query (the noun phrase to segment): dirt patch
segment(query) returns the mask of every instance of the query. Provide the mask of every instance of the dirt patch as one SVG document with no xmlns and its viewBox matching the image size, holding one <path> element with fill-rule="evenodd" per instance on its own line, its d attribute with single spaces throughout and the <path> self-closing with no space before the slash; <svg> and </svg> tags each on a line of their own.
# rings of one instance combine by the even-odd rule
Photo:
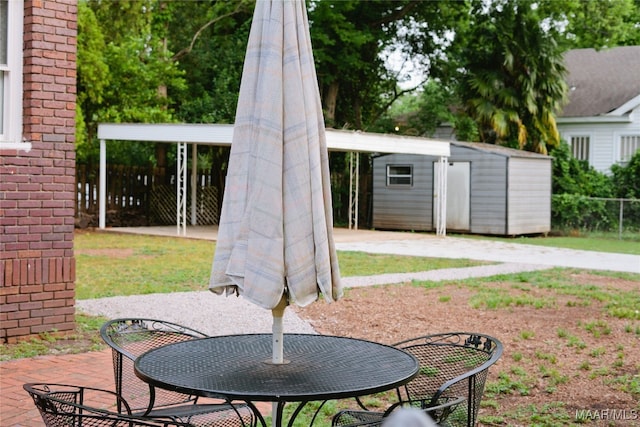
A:
<svg viewBox="0 0 640 427">
<path fill-rule="evenodd" d="M 484 283 L 480 286 L 451 283 L 429 289 L 408 284 L 349 289 L 340 301 L 331 304 L 319 303 L 294 309 L 320 333 L 363 338 L 390 344 L 417 336 L 446 331 L 470 331 L 483 332 L 501 340 L 504 346 L 503 356 L 489 372 L 489 387 L 485 393 L 480 425 L 572 425 L 577 423 L 575 411 L 585 411 L 587 424 L 630 426 L 640 425 L 640 320 L 615 318 L 598 297 L 599 290 L 615 293 L 638 292 L 639 283 L 633 280 L 615 279 L 579 272 L 568 277 L 569 281 L 581 284 L 594 292 L 584 294 L 525 283 L 503 282 Z"/>
</svg>

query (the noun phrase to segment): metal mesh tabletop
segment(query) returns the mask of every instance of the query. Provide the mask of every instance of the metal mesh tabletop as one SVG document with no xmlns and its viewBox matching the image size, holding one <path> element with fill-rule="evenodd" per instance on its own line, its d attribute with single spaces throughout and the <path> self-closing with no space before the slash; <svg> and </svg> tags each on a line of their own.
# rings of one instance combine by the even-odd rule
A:
<svg viewBox="0 0 640 427">
<path fill-rule="evenodd" d="M 272 334 L 251 334 L 213 337 L 182 342 L 152 350 L 139 357 L 135 363 L 136 374 L 143 380 L 161 387 L 206 396 L 222 396 L 252 401 L 303 401 L 341 398 L 368 394 L 390 389 L 407 382 L 417 374 L 419 365 L 413 356 L 393 347 L 373 342 L 342 337 L 305 334 L 284 334 L 284 356 L 286 364 L 271 364 L 272 344 Z"/>
</svg>

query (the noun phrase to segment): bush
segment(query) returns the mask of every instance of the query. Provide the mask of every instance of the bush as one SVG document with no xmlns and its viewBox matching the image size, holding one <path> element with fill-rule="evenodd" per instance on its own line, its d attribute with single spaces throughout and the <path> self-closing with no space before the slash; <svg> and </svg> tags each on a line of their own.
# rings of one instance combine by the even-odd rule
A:
<svg viewBox="0 0 640 427">
<path fill-rule="evenodd" d="M 617 218 L 615 214 L 611 209 L 607 209 L 607 200 L 592 199 L 582 195 L 574 194 L 559 194 L 552 196 L 552 213 L 551 218 L 552 228 L 558 230 L 609 231 L 613 229 L 617 222 Z"/>
<path fill-rule="evenodd" d="M 563 140 L 560 145 L 552 150 L 550 154 L 553 158 L 552 175 L 552 212 L 551 216 L 552 228 L 556 230 L 573 230 L 606 231 L 611 230 L 616 219 L 607 208 L 606 201 L 589 199 L 589 197 L 613 198 L 611 178 L 597 171 L 586 162 L 575 159 L 572 155 L 568 144 Z"/>
<path fill-rule="evenodd" d="M 607 198 L 614 197 L 613 188 L 611 178 L 604 174 L 597 171 L 585 161 L 581 161 L 574 158 L 571 153 L 569 145 L 563 140 L 560 145 L 552 150 L 549 155 L 553 156 L 552 175 L 552 191 L 554 195 L 565 194 L 570 194 L 594 197 L 600 197 Z"/>
<path fill-rule="evenodd" d="M 616 197 L 630 199 L 640 199 L 640 151 L 637 151 L 626 166 L 612 165 L 612 180 L 616 193 Z M 625 203 L 624 214 L 625 222 L 630 222 L 640 228 L 640 201 L 637 202 Z"/>
<path fill-rule="evenodd" d="M 631 198 L 640 199 L 640 151 L 637 151 L 626 166 L 614 165 L 612 167 L 612 181 L 616 191 L 616 196 L 622 198 Z"/>
</svg>

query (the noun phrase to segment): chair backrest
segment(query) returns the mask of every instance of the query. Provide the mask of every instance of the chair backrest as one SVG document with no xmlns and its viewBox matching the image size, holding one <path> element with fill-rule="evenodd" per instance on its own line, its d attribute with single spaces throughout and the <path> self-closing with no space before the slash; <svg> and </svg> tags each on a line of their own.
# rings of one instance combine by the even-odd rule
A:
<svg viewBox="0 0 640 427">
<path fill-rule="evenodd" d="M 73 426 L 96 427 L 167 427 L 186 426 L 188 425 L 168 420 L 145 419 L 125 414 L 114 412 L 115 407 L 120 406 L 128 410 L 128 404 L 114 392 L 93 388 L 62 384 L 45 384 L 27 383 L 22 387 L 30 394 L 43 419 L 46 427 L 68 427 Z"/>
<path fill-rule="evenodd" d="M 134 413 L 147 412 L 153 408 L 158 408 L 191 402 L 195 402 L 195 397 L 154 387 L 140 380 L 134 373 L 134 362 L 137 357 L 147 351 L 164 345 L 208 336 L 199 331 L 173 323 L 154 319 L 136 318 L 122 318 L 108 321 L 101 328 L 101 337 L 112 349 L 113 363 L 116 393 L 122 396 L 131 406 Z"/>
<path fill-rule="evenodd" d="M 467 399 L 447 418 L 447 425 L 471 427 L 475 425 L 489 367 L 499 359 L 503 350 L 501 342 L 495 338 L 480 333 L 454 332 L 429 335 L 400 342 L 395 345 L 412 354 L 419 360 L 420 370 L 417 377 L 398 390 L 400 401 L 429 401 L 428 405 L 435 405 L 442 397 L 463 397 Z"/>
</svg>

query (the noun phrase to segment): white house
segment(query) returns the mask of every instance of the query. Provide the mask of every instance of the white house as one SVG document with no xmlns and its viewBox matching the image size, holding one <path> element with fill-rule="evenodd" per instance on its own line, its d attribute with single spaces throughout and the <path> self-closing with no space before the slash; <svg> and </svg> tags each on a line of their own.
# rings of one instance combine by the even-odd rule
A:
<svg viewBox="0 0 640 427">
<path fill-rule="evenodd" d="M 577 158 L 588 161 L 596 170 L 607 173 L 613 164 L 625 164 L 640 147 L 640 46 L 626 46 L 597 51 L 593 49 L 579 49 L 568 51 L 565 55 L 565 62 L 568 72 L 567 81 L 569 89 L 569 100 L 557 119 L 558 129 L 562 138 L 571 145 L 573 155 Z"/>
</svg>

